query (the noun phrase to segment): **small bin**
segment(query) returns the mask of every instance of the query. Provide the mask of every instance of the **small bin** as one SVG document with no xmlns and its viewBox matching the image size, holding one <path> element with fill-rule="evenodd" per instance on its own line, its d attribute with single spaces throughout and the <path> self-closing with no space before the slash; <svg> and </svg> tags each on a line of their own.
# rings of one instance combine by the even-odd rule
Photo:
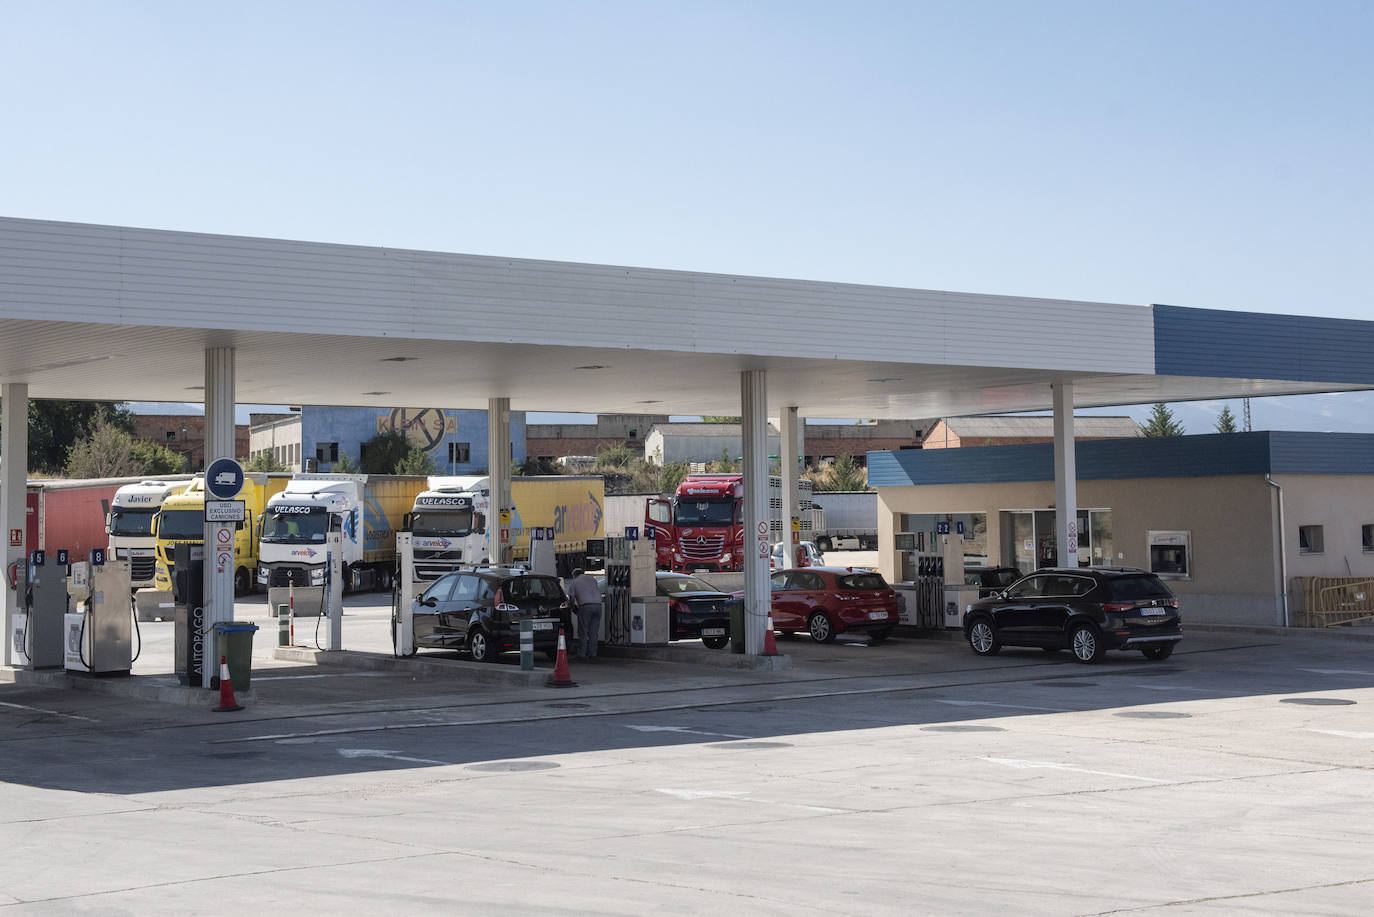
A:
<svg viewBox="0 0 1374 917">
<path fill-rule="evenodd" d="M 732 653 L 743 654 L 745 649 L 744 601 L 742 598 L 728 600 L 725 604 L 725 609 L 728 613 L 729 617 L 730 650 Z"/>
<path fill-rule="evenodd" d="M 253 634 L 260 628 L 251 622 L 231 621 L 215 623 L 213 628 L 217 636 L 217 644 L 222 655 L 226 656 L 232 687 L 235 692 L 247 692 L 250 687 Z M 218 659 L 214 666 L 218 669 Z"/>
</svg>

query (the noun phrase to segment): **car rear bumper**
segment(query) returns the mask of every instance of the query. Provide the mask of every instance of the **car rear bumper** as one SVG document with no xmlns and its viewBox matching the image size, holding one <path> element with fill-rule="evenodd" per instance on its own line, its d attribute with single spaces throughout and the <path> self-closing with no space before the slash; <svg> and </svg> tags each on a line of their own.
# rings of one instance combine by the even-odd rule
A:
<svg viewBox="0 0 1374 917">
<path fill-rule="evenodd" d="M 1142 635 L 1127 637 L 1117 644 L 1115 648 L 1122 649 L 1139 648 L 1169 643 L 1175 643 L 1181 641 L 1184 636 L 1180 633 L 1172 634 Z"/>
</svg>

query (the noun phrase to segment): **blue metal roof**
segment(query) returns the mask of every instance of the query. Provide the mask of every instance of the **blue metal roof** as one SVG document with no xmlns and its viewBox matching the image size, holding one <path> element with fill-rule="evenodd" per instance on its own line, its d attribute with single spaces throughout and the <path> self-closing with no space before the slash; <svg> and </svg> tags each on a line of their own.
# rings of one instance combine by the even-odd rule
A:
<svg viewBox="0 0 1374 917">
<path fill-rule="evenodd" d="M 1374 384 L 1374 322 L 1302 316 L 1236 312 L 1154 305 L 1155 374 L 1214 378 L 1259 379 L 1357 384 Z"/>
<path fill-rule="evenodd" d="M 1075 444 L 1076 476 L 1078 480 L 1281 474 L 1374 474 L 1374 434 L 1317 433 L 1268 431 L 1264 432 L 1082 441 Z M 867 454 L 870 487 L 919 485 L 1053 481 L 1053 443 L 924 450 L 874 451 Z"/>
</svg>

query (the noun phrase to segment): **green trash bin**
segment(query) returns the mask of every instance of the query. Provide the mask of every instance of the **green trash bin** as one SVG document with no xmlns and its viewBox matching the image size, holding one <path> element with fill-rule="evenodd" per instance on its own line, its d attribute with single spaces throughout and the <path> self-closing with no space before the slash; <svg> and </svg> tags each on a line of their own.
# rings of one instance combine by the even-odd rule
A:
<svg viewBox="0 0 1374 917">
<path fill-rule="evenodd" d="M 744 598 L 732 598 L 725 603 L 725 608 L 729 615 L 730 649 L 732 653 L 743 654 L 745 649 Z"/>
<path fill-rule="evenodd" d="M 231 621 L 215 623 L 213 628 L 217 636 L 217 645 L 221 655 L 226 656 L 232 687 L 235 692 L 247 692 L 250 687 L 253 634 L 260 628 L 251 622 Z M 216 671 L 218 671 L 218 660 L 215 660 Z M 214 684 L 218 684 L 217 677 Z"/>
</svg>

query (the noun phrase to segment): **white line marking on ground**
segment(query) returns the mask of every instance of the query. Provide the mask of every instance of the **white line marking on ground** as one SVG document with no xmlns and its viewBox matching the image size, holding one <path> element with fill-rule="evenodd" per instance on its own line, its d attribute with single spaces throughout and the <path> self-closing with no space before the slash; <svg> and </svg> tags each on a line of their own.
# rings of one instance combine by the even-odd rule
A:
<svg viewBox="0 0 1374 917">
<path fill-rule="evenodd" d="M 381 758 L 405 762 L 448 766 L 450 762 L 402 756 L 396 751 L 369 749 L 337 749 L 339 754 L 347 758 Z"/>
<path fill-rule="evenodd" d="M 744 739 L 755 738 L 750 736 L 720 733 L 696 730 L 680 726 L 628 725 L 627 728 L 642 732 L 668 732 L 716 737 L 721 737 L 737 739 Z"/>
<path fill-rule="evenodd" d="M 253 676 L 252 681 L 275 681 L 316 679 L 350 677 L 390 677 L 396 673 L 376 672 L 345 672 L 343 673 L 312 674 L 273 676 Z"/>
<path fill-rule="evenodd" d="M 1058 763 L 988 757 L 978 756 L 982 760 L 1018 769 L 1050 769 L 1070 771 L 1144 782 L 1163 784 L 1170 781 L 1134 775 L 1094 770 Z"/>
<path fill-rule="evenodd" d="M 957 706 L 979 706 L 1010 709 L 1028 710 L 1044 712 L 1076 712 L 1070 709 L 1012 704 L 1007 704 L 969 700 L 960 700 L 940 699 L 935 702 L 939 703 Z"/>
<path fill-rule="evenodd" d="M 91 722 L 97 721 L 88 717 L 63 713 L 47 709 L 7 702 L 0 702 L 0 706 L 23 710 L 27 710 L 59 717 Z"/>
<path fill-rule="evenodd" d="M 1306 731 L 1343 737 L 1359 739 L 1374 739 L 1374 732 L 1362 732 L 1338 730 L 1317 729 L 1309 728 Z"/>
<path fill-rule="evenodd" d="M 1363 670 L 1331 669 L 1318 668 L 1303 668 L 1302 671 L 1319 674 L 1338 675 L 1356 675 L 1370 677 L 1374 677 L 1374 672 Z"/>
<path fill-rule="evenodd" d="M 750 798 L 747 791 L 722 791 L 670 788 L 655 788 L 656 792 L 684 800 L 715 799 L 727 799 L 764 805 L 797 809 L 825 814 L 848 814 L 849 810 L 766 799 Z"/>
</svg>

